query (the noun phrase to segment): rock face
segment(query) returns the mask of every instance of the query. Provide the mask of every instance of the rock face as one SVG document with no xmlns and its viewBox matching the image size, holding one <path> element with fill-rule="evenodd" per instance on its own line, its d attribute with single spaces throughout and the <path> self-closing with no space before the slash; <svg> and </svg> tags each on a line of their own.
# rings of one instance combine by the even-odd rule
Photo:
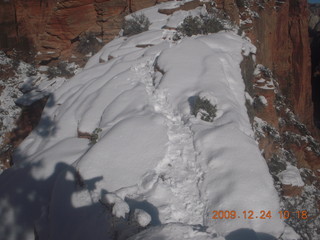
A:
<svg viewBox="0 0 320 240">
<path fill-rule="evenodd" d="M 38 53 L 36 57 L 37 61 L 45 63 L 57 59 L 66 59 L 70 57 L 72 53 L 77 53 L 75 50 L 80 37 L 85 33 L 91 33 L 100 38 L 103 42 L 107 42 L 114 38 L 118 33 L 121 27 L 124 16 L 130 12 L 154 5 L 157 1 L 135 0 L 73 0 L 75 1 L 62 0 L 58 1 L 54 0 L 31 0 L 29 1 L 17 0 L 11 1 L 0 1 L 0 49 L 21 46 L 26 50 L 33 48 Z"/>
<path fill-rule="evenodd" d="M 295 112 L 299 117 L 301 121 L 310 126 L 312 125 L 312 108 L 310 76 L 310 66 L 311 68 L 308 34 L 308 8 L 307 1 L 287 1 L 277 8 L 270 6 L 259 12 L 261 18 L 255 22 L 254 32 L 260 44 L 257 44 L 259 51 L 257 60 L 274 71 L 275 75 L 279 80 L 280 88 L 289 101 L 292 105 Z M 259 29 L 265 29 L 264 33 Z"/>
<path fill-rule="evenodd" d="M 259 85 L 256 81 L 259 80 L 260 76 L 246 76 L 247 85 L 252 85 L 246 90 L 253 96 L 264 96 L 269 104 L 253 114 L 265 121 L 278 132 L 289 150 L 293 152 L 298 161 L 300 167 L 304 166 L 315 170 L 320 168 L 320 163 L 318 154 L 314 155 L 311 151 L 307 151 L 309 142 L 300 146 L 295 146 L 295 143 L 290 142 L 287 135 L 297 134 L 303 137 L 309 135 L 310 130 L 313 136 L 319 138 L 319 131 L 314 127 L 313 110 L 311 76 L 311 59 L 310 46 L 308 34 L 308 27 L 309 13 L 307 0 L 299 1 L 294 0 L 290 1 L 279 1 L 223 0 L 216 1 L 217 7 L 228 13 L 234 22 L 239 23 L 243 31 L 245 31 L 257 48 L 256 62 L 265 66 L 272 76 L 268 72 L 264 72 L 263 79 L 274 78 L 276 86 L 272 87 L 273 91 L 269 91 Z M 260 146 L 264 151 L 265 158 L 268 159 L 282 147 L 273 139 L 260 139 Z M 251 68 L 247 63 L 246 69 Z M 235 16 L 240 14 L 240 19 Z M 288 111 L 289 108 L 294 112 Z M 286 124 L 282 123 L 286 120 Z"/>
<path fill-rule="evenodd" d="M 262 64 L 272 70 L 279 81 L 281 90 L 293 106 L 294 110 L 301 120 L 309 126 L 313 126 L 312 108 L 310 76 L 311 76 L 311 66 L 308 33 L 308 7 L 307 0 L 299 1 L 278 1 L 274 0 L 270 1 L 221 0 L 217 2 L 217 6 L 223 9 L 232 17 L 235 22 L 239 23 L 238 13 L 240 13 L 240 23 L 243 29 L 249 36 L 258 49 L 257 56 L 257 62 Z"/>
<path fill-rule="evenodd" d="M 320 34 L 320 4 L 310 4 L 309 9 L 310 9 L 309 26 L 309 31 L 311 51 L 312 71 L 312 79 L 313 93 L 314 111 L 314 115 L 315 123 L 318 128 L 320 128 L 320 95 L 318 94 L 320 90 Z"/>
</svg>

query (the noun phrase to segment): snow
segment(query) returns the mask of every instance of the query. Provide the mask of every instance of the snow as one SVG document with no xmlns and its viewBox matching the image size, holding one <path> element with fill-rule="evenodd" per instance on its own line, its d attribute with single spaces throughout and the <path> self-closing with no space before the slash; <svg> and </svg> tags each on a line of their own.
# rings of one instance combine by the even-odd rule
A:
<svg viewBox="0 0 320 240">
<path fill-rule="evenodd" d="M 301 187 L 304 186 L 304 183 L 301 177 L 299 170 L 295 166 L 289 165 L 288 165 L 285 170 L 279 173 L 278 176 L 282 184 L 288 185 L 297 186 Z"/>
<path fill-rule="evenodd" d="M 105 133 L 102 133 L 103 137 L 87 152 L 85 156 L 78 161 L 77 167 L 82 174 L 84 180 L 92 178 L 96 176 L 102 176 L 103 180 L 99 184 L 109 191 L 113 191 L 137 183 L 144 173 L 148 170 L 154 168 L 163 157 L 166 149 L 165 145 L 167 141 L 166 130 L 161 124 L 163 120 L 158 115 L 146 114 L 121 120 Z M 129 136 L 136 138 L 134 142 Z"/>
<path fill-rule="evenodd" d="M 254 54 L 256 49 L 250 42 L 232 32 L 222 32 L 206 36 L 197 36 L 185 38 L 178 42 L 173 42 L 170 37 L 175 31 L 163 29 L 170 16 L 159 14 L 157 8 L 172 6 L 178 2 L 170 2 L 140 11 L 151 19 L 152 25 L 149 31 L 128 38 L 120 37 L 109 43 L 89 60 L 85 68 L 69 81 L 63 83 L 50 97 L 38 126 L 22 143 L 14 157 L 15 167 L 0 175 L 0 209 L 5 209 L 4 214 L 0 213 L 0 236 L 6 236 L 10 239 L 33 239 L 34 221 L 41 239 L 110 239 L 115 219 L 126 221 L 127 215 L 133 213 L 135 220 L 143 227 L 150 225 L 146 230 L 129 238 L 134 239 L 234 239 L 235 234 L 256 239 L 279 237 L 285 230 L 285 225 L 277 214 L 280 208 L 279 200 L 266 164 L 258 148 L 247 114 L 245 88 L 241 74 L 240 64 L 244 55 Z M 217 115 L 213 122 L 206 122 L 192 115 L 192 99 L 197 96 L 204 97 L 217 107 Z M 258 214 L 261 210 L 272 211 L 272 219 L 245 219 L 240 217 L 242 212 L 251 210 Z M 239 219 L 212 219 L 212 211 L 237 211 Z M 98 130 L 99 134 L 96 144 L 87 138 L 80 138 L 81 134 L 90 135 Z M 22 221 L 18 230 L 13 228 Z M 150 45 L 139 49 L 137 45 Z M 4 220 L 10 215 L 11 221 Z M 11 237 L 7 232 L 15 232 Z"/>
<path fill-rule="evenodd" d="M 224 240 L 224 238 L 222 237 L 215 237 L 215 235 L 204 232 L 198 229 L 194 226 L 186 225 L 179 223 L 170 223 L 172 224 L 168 224 L 161 226 L 151 228 L 135 236 L 128 239 L 129 240 L 141 240 L 145 239 L 152 240 L 158 240 L 162 239 L 169 240 L 183 239 L 190 240 Z"/>
<path fill-rule="evenodd" d="M 204 5 L 203 7 L 198 7 L 192 10 L 188 11 L 180 10 L 175 12 L 169 17 L 167 22 L 166 25 L 167 28 L 175 28 L 181 24 L 186 17 L 190 16 L 194 17 L 199 16 L 205 16 L 208 14 Z"/>
<path fill-rule="evenodd" d="M 263 95 L 259 96 L 259 100 L 263 105 L 267 106 L 268 104 L 268 103 L 267 99 L 263 96 L 261 96 Z"/>
<path fill-rule="evenodd" d="M 112 214 L 118 217 L 118 218 L 123 217 L 121 218 L 125 218 L 125 214 L 129 213 L 130 209 L 128 204 L 124 201 L 116 201 L 113 207 Z"/>
<path fill-rule="evenodd" d="M 12 64 L 12 60 L 6 56 L 4 52 L 2 51 L 0 51 L 0 65 L 3 65 Z"/>
<path fill-rule="evenodd" d="M 59 77 L 52 79 L 48 79 L 48 76 L 42 71 L 47 71 L 48 67 L 43 66 L 36 69 L 31 65 L 22 61 L 17 62 L 16 66 L 12 63 L 15 61 L 7 57 L 4 53 L 0 51 L 0 65 L 3 65 L 5 70 L 7 68 L 14 73 L 14 76 L 7 79 L 0 79 L 0 88 L 4 87 L 0 94 L 0 145 L 4 148 L 9 146 L 3 146 L 4 142 L 5 134 L 13 130 L 16 126 L 16 122 L 20 116 L 22 109 L 19 107 L 29 106 L 36 101 L 48 96 L 63 84 L 66 80 L 65 78 Z M 78 67 L 74 63 L 70 63 L 66 66 L 70 69 L 73 69 L 75 73 L 78 71 Z"/>
<path fill-rule="evenodd" d="M 138 222 L 141 227 L 146 227 L 151 221 L 151 217 L 148 213 L 143 210 L 139 209 L 135 209 L 134 214 L 134 219 Z"/>
<path fill-rule="evenodd" d="M 248 102 L 252 105 L 254 101 L 254 100 L 248 92 L 245 92 L 245 97 Z"/>
</svg>

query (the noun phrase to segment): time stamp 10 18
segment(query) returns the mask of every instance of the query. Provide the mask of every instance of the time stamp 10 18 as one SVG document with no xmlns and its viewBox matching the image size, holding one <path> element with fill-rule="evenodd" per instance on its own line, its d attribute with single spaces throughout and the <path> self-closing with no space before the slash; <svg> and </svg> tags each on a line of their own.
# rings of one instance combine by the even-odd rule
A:
<svg viewBox="0 0 320 240">
<path fill-rule="evenodd" d="M 240 212 L 242 211 L 226 210 L 222 210 L 218 211 L 212 211 L 212 219 L 271 219 L 275 217 L 282 219 L 296 218 L 297 219 L 306 220 L 311 218 L 313 217 L 308 216 L 308 212 L 306 210 L 298 211 L 280 211 L 276 213 L 269 211 L 262 210 L 260 211 L 247 210 Z"/>
</svg>

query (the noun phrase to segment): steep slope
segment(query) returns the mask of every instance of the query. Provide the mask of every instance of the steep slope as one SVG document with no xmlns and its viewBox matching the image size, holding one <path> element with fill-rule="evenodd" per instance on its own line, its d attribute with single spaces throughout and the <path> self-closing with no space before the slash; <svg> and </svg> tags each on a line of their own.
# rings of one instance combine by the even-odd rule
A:
<svg viewBox="0 0 320 240">
<path fill-rule="evenodd" d="M 255 141 L 245 105 L 245 87 L 241 74 L 240 64 L 244 57 L 254 58 L 256 48 L 246 39 L 232 31 L 222 32 L 206 36 L 188 37 L 176 42 L 172 40 L 175 31 L 161 28 L 168 25 L 175 28 L 187 14 L 198 15 L 207 13 L 205 7 L 186 12 L 181 11 L 172 15 L 159 14 L 158 9 L 173 9 L 177 3 L 169 2 L 143 11 L 152 21 L 149 31 L 129 38 L 121 37 L 109 43 L 98 53 L 90 59 L 84 70 L 58 89 L 50 98 L 38 126 L 20 146 L 14 157 L 15 166 L 0 175 L 0 201 L 2 212 L 0 216 L 0 235 L 8 239 L 35 239 L 34 233 L 38 239 L 126 239 L 130 236 L 134 239 L 154 239 L 165 235 L 167 240 L 180 236 L 190 239 L 236 239 L 240 236 L 252 239 L 299 239 L 298 235 L 279 218 L 279 200 L 266 164 Z M 205 109 L 209 106 L 217 111 L 210 121 L 203 116 L 210 115 Z M 219 214 L 232 212 L 228 218 Z M 152 227 L 140 233 L 149 223 Z M 201 107 L 195 112 L 198 103 Z"/>
</svg>

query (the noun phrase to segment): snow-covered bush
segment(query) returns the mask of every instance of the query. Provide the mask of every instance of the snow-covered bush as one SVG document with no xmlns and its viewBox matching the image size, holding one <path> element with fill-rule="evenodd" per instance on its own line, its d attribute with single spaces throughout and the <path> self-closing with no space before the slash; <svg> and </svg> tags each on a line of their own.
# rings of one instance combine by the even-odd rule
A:
<svg viewBox="0 0 320 240">
<path fill-rule="evenodd" d="M 216 116 L 217 109 L 215 104 L 214 106 L 208 99 L 203 97 L 197 96 L 194 102 L 193 111 L 193 115 L 200 118 L 201 120 L 209 122 L 213 122 L 213 121 Z"/>
<path fill-rule="evenodd" d="M 29 65 L 26 71 L 26 75 L 29 77 L 32 76 L 36 76 L 37 74 L 37 70 L 34 66 L 30 65 Z"/>
<path fill-rule="evenodd" d="M 139 15 L 133 14 L 131 16 L 132 18 L 125 21 L 122 27 L 123 29 L 123 36 L 131 36 L 148 30 L 151 23 L 150 22 L 148 18 L 143 14 Z"/>
<path fill-rule="evenodd" d="M 47 71 L 48 78 L 51 79 L 58 77 L 64 77 L 69 78 L 73 76 L 74 74 L 74 69 L 73 69 L 69 67 L 67 62 L 63 61 L 57 64 L 57 66 L 50 66 Z"/>
<path fill-rule="evenodd" d="M 99 51 L 103 44 L 102 45 L 102 41 L 99 41 L 96 34 L 92 32 L 87 32 L 89 33 L 85 33 L 79 36 L 79 41 L 78 45 L 76 49 L 79 53 L 86 54 L 90 54 L 90 53 L 94 54 Z"/>
</svg>

